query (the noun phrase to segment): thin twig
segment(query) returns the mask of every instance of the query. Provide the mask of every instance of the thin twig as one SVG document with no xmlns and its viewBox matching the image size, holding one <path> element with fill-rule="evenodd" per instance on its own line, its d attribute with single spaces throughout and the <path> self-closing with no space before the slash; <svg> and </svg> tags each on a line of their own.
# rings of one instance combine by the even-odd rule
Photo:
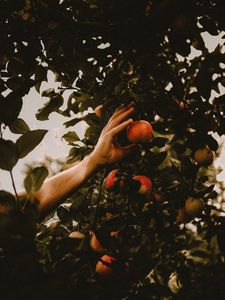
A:
<svg viewBox="0 0 225 300">
<path fill-rule="evenodd" d="M 2 126 L 2 123 L 0 123 L 0 136 L 1 140 L 3 136 Z"/>
<path fill-rule="evenodd" d="M 19 197 L 16 190 L 15 182 L 13 176 L 12 171 L 10 171 L 10 175 L 12 183 L 12 184 L 16 198 L 18 204 L 19 202 Z"/>
<path fill-rule="evenodd" d="M 92 228 L 94 228 L 96 224 L 98 213 L 99 203 L 100 205 L 102 191 L 104 179 L 105 178 L 106 170 L 108 168 L 105 168 L 102 175 L 101 181 L 99 187 L 99 192 L 98 196 L 97 201 L 95 212 L 92 225 Z"/>
</svg>

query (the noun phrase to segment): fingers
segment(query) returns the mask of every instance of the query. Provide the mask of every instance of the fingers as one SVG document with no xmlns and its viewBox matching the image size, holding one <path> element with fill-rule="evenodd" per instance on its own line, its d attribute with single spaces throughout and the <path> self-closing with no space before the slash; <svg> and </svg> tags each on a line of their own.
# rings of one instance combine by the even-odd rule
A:
<svg viewBox="0 0 225 300">
<path fill-rule="evenodd" d="M 110 133 L 112 137 L 116 136 L 119 133 L 125 129 L 129 124 L 133 122 L 133 119 L 129 119 L 121 123 L 115 127 L 111 129 L 109 133 Z"/>
<path fill-rule="evenodd" d="M 120 114 L 108 124 L 107 129 L 109 130 L 113 128 L 118 125 L 126 119 L 127 119 L 127 118 L 130 114 L 134 112 L 134 107 L 131 107 L 127 110 L 126 110 Z"/>
<path fill-rule="evenodd" d="M 134 107 L 134 102 L 132 102 L 127 106 L 125 106 L 123 105 L 118 108 L 111 117 L 109 121 L 111 121 L 115 119 L 117 117 L 122 113 L 129 109 L 129 108 Z"/>
</svg>

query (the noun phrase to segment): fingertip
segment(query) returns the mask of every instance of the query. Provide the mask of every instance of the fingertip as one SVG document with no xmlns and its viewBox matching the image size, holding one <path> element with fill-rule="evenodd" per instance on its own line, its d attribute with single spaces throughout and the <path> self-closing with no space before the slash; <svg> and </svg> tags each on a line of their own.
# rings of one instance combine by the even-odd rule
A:
<svg viewBox="0 0 225 300">
<path fill-rule="evenodd" d="M 133 101 L 129 103 L 128 106 L 128 107 L 132 107 L 133 106 L 134 107 L 135 106 L 135 102 Z"/>
</svg>

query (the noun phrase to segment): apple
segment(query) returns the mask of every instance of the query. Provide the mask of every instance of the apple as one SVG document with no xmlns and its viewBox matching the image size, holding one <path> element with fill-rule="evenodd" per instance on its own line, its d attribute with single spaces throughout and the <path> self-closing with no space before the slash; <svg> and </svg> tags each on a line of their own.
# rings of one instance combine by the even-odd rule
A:
<svg viewBox="0 0 225 300">
<path fill-rule="evenodd" d="M 135 121 L 131 123 L 131 124 L 127 126 L 126 133 L 128 140 L 132 143 L 148 143 L 153 137 L 153 130 L 152 126 L 148 121 L 144 120 L 138 120 L 140 121 Z"/>
<path fill-rule="evenodd" d="M 110 278 L 113 274 L 113 270 L 111 266 L 110 265 L 114 263 L 112 262 L 116 262 L 116 259 L 114 257 L 107 255 L 103 255 L 97 263 L 96 266 L 95 270 L 97 274 L 101 276 L 103 278 Z"/>
<path fill-rule="evenodd" d="M 104 181 L 105 189 L 110 191 L 117 187 L 119 187 L 120 190 L 123 190 L 125 186 L 125 181 L 121 179 L 119 179 L 117 175 L 119 170 L 118 169 L 114 169 L 108 174 Z"/>
<path fill-rule="evenodd" d="M 205 166 L 205 167 L 210 165 L 213 161 L 213 154 L 211 150 L 207 148 L 199 148 L 201 149 L 197 149 L 194 153 L 194 160 L 201 166 Z"/>
<path fill-rule="evenodd" d="M 200 216 L 204 208 L 204 203 L 202 199 L 200 199 L 188 198 L 185 203 L 185 205 L 184 209 L 187 214 L 192 217 L 196 217 Z"/>
<path fill-rule="evenodd" d="M 138 181 L 140 184 L 140 186 L 137 192 L 138 194 L 145 195 L 149 195 L 151 193 L 152 189 L 152 182 L 147 176 L 141 175 L 137 175 L 133 177 L 133 180 Z"/>
<path fill-rule="evenodd" d="M 93 232 L 90 240 L 90 247 L 93 251 L 97 253 L 102 254 L 107 251 L 106 250 L 104 247 L 103 247 L 94 233 Z"/>
<path fill-rule="evenodd" d="M 102 117 L 102 109 L 103 105 L 100 105 L 96 107 L 95 110 L 94 110 L 97 117 L 100 118 Z"/>
<path fill-rule="evenodd" d="M 192 219 L 192 217 L 186 213 L 185 209 L 184 208 L 180 208 L 179 210 L 178 208 L 178 212 L 176 218 L 176 222 L 179 224 L 190 222 Z"/>
</svg>

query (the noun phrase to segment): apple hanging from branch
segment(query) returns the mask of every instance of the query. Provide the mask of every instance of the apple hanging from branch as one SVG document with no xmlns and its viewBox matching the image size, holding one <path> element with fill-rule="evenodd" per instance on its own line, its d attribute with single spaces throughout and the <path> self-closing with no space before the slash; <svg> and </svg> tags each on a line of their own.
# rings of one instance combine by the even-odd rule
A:
<svg viewBox="0 0 225 300">
<path fill-rule="evenodd" d="M 132 143 L 138 144 L 139 143 L 146 143 L 150 142 L 153 137 L 153 130 L 152 126 L 148 121 L 144 120 L 133 121 L 130 125 L 129 124 L 126 131 L 127 139 Z"/>
</svg>

